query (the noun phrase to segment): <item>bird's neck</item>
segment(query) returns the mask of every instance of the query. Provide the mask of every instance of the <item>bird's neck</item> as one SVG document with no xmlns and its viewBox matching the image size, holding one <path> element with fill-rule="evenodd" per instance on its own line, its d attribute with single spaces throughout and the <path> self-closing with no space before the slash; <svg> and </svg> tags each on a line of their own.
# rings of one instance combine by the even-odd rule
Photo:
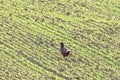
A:
<svg viewBox="0 0 120 80">
<path fill-rule="evenodd" d="M 61 45 L 61 48 L 64 48 L 64 45 Z"/>
</svg>

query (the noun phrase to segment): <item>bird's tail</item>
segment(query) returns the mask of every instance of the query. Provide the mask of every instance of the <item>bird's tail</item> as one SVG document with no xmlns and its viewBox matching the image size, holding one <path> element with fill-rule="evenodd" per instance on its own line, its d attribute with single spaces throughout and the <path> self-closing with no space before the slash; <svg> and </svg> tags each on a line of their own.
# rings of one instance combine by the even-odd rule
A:
<svg viewBox="0 0 120 80">
<path fill-rule="evenodd" d="M 72 50 L 68 50 L 64 53 L 68 53 L 66 52 L 70 53 L 71 51 Z"/>
<path fill-rule="evenodd" d="M 71 52 L 71 50 L 67 50 L 70 52 Z"/>
</svg>

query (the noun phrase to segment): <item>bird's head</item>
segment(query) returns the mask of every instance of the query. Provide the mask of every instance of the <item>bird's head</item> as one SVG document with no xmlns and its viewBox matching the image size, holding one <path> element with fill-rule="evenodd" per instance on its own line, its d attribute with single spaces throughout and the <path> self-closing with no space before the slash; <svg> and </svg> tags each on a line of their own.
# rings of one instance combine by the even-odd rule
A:
<svg viewBox="0 0 120 80">
<path fill-rule="evenodd" d="M 62 42 L 60 42 L 60 44 L 65 44 Z"/>
<path fill-rule="evenodd" d="M 60 42 L 60 45 L 64 45 L 64 43 L 62 42 Z"/>
<path fill-rule="evenodd" d="M 61 48 L 65 47 L 64 46 L 64 43 L 62 42 L 60 42 Z"/>
</svg>

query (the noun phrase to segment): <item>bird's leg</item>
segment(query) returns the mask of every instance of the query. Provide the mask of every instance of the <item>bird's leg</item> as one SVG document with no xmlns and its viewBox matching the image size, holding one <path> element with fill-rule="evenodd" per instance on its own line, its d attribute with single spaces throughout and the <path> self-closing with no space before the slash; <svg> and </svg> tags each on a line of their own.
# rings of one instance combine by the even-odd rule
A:
<svg viewBox="0 0 120 80">
<path fill-rule="evenodd" d="M 68 60 L 66 56 L 66 62 Z"/>
<path fill-rule="evenodd" d="M 65 61 L 65 57 L 63 57 L 64 62 Z"/>
<path fill-rule="evenodd" d="M 66 59 L 68 58 L 64 57 L 64 61 L 68 60 Z"/>
</svg>

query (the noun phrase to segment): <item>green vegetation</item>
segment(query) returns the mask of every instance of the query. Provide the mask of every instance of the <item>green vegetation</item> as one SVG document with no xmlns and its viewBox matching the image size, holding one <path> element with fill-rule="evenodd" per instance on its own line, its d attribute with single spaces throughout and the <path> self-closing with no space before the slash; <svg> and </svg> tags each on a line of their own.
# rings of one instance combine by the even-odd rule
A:
<svg viewBox="0 0 120 80">
<path fill-rule="evenodd" d="M 120 80 L 120 0 L 0 0 L 0 80 L 58 80 L 113 80 Z M 61 41 L 65 42 L 65 46 L 72 50 L 72 54 L 68 56 L 65 62 L 60 54 L 59 49 Z"/>
</svg>

